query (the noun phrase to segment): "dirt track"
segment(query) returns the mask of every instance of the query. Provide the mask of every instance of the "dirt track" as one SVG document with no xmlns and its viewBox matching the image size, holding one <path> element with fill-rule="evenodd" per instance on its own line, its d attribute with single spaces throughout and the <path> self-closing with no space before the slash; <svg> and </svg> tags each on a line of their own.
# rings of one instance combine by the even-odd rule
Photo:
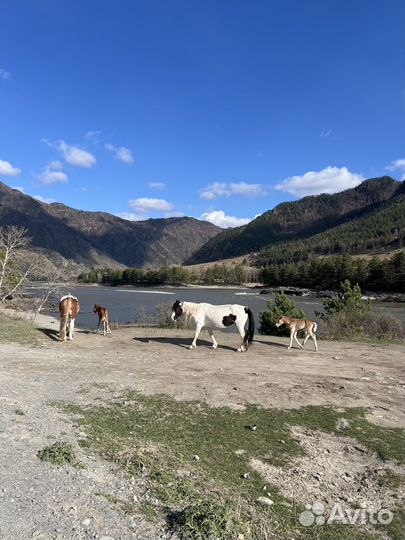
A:
<svg viewBox="0 0 405 540">
<path fill-rule="evenodd" d="M 403 402 L 405 383 L 403 346 L 376 346 L 338 342 L 320 342 L 320 351 L 316 353 L 308 341 L 306 350 L 286 349 L 286 340 L 259 336 L 248 353 L 235 353 L 238 339 L 234 334 L 217 334 L 218 349 L 211 350 L 207 334 L 202 333 L 197 350 L 187 350 L 192 333 L 184 331 L 124 328 L 107 337 L 78 330 L 74 342 L 61 343 L 54 338 L 58 322 L 42 317 L 43 346 L 32 348 L 12 344 L 0 345 L 0 396 L 1 412 L 0 435 L 0 538 L 14 539 L 39 538 L 87 538 L 88 519 L 95 534 L 121 538 L 149 538 L 164 537 L 164 533 L 143 521 L 123 516 L 100 493 L 136 492 L 139 488 L 119 474 L 113 473 L 110 464 L 80 456 L 88 466 L 82 471 L 60 468 L 40 462 L 36 456 L 37 451 L 57 439 L 77 440 L 70 421 L 48 403 L 54 400 L 83 403 L 117 394 L 127 387 L 146 393 L 167 393 L 180 400 L 203 400 L 215 406 L 223 405 L 240 409 L 252 402 L 267 407 L 292 408 L 308 405 L 332 405 L 336 407 L 369 406 L 371 420 L 383 426 L 404 426 Z M 19 416 L 14 413 L 19 408 L 26 414 Z"/>
</svg>

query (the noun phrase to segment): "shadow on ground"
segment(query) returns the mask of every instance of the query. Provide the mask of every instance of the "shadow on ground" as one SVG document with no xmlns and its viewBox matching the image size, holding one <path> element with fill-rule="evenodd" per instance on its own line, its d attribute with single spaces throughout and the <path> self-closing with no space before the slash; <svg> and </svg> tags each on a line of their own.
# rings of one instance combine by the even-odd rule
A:
<svg viewBox="0 0 405 540">
<path fill-rule="evenodd" d="M 167 337 L 134 337 L 133 340 L 138 341 L 144 343 L 149 343 L 153 342 L 158 343 L 175 345 L 184 348 L 188 349 L 193 339 L 189 337 L 185 338 Z M 208 341 L 199 339 L 197 342 L 197 348 L 201 346 L 206 347 L 212 349 L 212 343 Z M 218 344 L 218 349 L 224 349 L 232 351 L 236 351 L 236 347 L 234 348 L 224 345 Z"/>
</svg>

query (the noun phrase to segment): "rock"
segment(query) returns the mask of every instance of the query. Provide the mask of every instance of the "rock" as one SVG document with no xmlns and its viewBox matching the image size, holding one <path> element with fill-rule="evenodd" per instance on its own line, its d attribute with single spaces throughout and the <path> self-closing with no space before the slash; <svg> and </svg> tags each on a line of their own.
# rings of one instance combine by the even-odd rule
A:
<svg viewBox="0 0 405 540">
<path fill-rule="evenodd" d="M 250 478 L 250 474 L 247 472 L 242 475 L 242 476 L 244 479 L 248 479 Z"/>
<path fill-rule="evenodd" d="M 87 527 L 90 525 L 91 521 L 89 518 L 86 518 L 82 520 L 81 524 L 82 526 Z"/>
<path fill-rule="evenodd" d="M 267 497 L 262 496 L 257 498 L 257 502 L 258 502 L 264 505 L 269 506 L 273 505 L 274 503 L 271 499 Z"/>
<path fill-rule="evenodd" d="M 100 535 L 99 540 L 114 540 L 114 538 L 110 536 L 101 536 Z"/>
<path fill-rule="evenodd" d="M 196 461 L 200 461 L 200 457 L 197 455 L 193 455 L 193 459 Z"/>
<path fill-rule="evenodd" d="M 350 428 L 350 424 L 349 421 L 344 418 L 339 418 L 337 422 L 336 429 L 340 431 L 345 431 Z"/>
</svg>

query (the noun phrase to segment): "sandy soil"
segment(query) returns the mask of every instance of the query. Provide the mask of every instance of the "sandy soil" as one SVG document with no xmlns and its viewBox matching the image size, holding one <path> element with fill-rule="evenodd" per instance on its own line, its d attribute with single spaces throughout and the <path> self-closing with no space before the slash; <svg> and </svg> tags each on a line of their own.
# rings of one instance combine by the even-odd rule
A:
<svg viewBox="0 0 405 540">
<path fill-rule="evenodd" d="M 116 472 L 113 465 L 79 454 L 86 466 L 84 470 L 56 467 L 38 460 L 36 452 L 56 440 L 76 441 L 77 436 L 69 420 L 49 403 L 53 400 L 86 403 L 100 397 L 104 399 L 118 394 L 126 387 L 146 393 L 167 393 L 180 400 L 203 400 L 214 406 L 224 405 L 241 409 L 251 402 L 267 407 L 293 408 L 308 405 L 332 405 L 338 407 L 368 406 L 371 420 L 383 426 L 404 426 L 403 400 L 405 385 L 403 347 L 354 344 L 343 342 L 319 342 L 320 350 L 316 353 L 308 341 L 306 350 L 287 350 L 286 340 L 259 336 L 248 353 L 235 353 L 239 338 L 234 334 L 217 333 L 218 349 L 212 351 L 207 334 L 202 333 L 197 350 L 187 350 L 192 334 L 188 331 L 122 328 L 105 337 L 86 331 L 77 330 L 74 342 L 61 343 L 56 338 L 58 323 L 49 317 L 41 317 L 38 324 L 43 333 L 42 346 L 33 348 L 10 344 L 0 344 L 0 537 L 15 540 L 31 538 L 73 539 L 92 538 L 106 539 L 165 538 L 165 531 L 145 522 L 142 517 L 130 518 L 119 512 L 114 504 L 99 494 L 138 496 L 143 487 Z M 24 416 L 16 416 L 15 409 L 22 409 Z"/>
</svg>

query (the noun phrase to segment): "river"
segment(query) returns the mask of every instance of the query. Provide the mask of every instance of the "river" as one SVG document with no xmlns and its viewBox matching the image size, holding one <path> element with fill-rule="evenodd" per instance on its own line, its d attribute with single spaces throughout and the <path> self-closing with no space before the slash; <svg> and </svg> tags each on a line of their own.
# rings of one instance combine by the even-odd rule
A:
<svg viewBox="0 0 405 540">
<path fill-rule="evenodd" d="M 259 290 L 243 288 L 155 287 L 140 287 L 122 286 L 118 287 L 83 285 L 77 285 L 68 287 L 64 287 L 63 294 L 71 293 L 79 298 L 81 305 L 81 312 L 77 320 L 77 326 L 85 328 L 94 328 L 98 319 L 91 311 L 95 303 L 108 307 L 110 311 L 110 318 L 111 322 L 130 323 L 141 318 L 147 319 L 155 314 L 157 306 L 163 304 L 172 304 L 177 299 L 194 302 L 205 302 L 216 304 L 236 303 L 248 306 L 252 309 L 258 325 L 258 314 L 267 308 L 267 301 L 274 298 L 274 294 L 262 295 Z M 386 303 L 373 301 L 373 313 L 387 313 L 399 318 L 405 328 L 405 303 Z M 303 309 L 307 318 L 316 318 L 315 311 L 322 311 L 322 300 L 317 298 L 291 296 L 298 308 Z M 29 292 L 34 295 L 40 287 L 34 285 L 29 287 Z M 58 299 L 51 300 L 56 304 Z"/>
</svg>

